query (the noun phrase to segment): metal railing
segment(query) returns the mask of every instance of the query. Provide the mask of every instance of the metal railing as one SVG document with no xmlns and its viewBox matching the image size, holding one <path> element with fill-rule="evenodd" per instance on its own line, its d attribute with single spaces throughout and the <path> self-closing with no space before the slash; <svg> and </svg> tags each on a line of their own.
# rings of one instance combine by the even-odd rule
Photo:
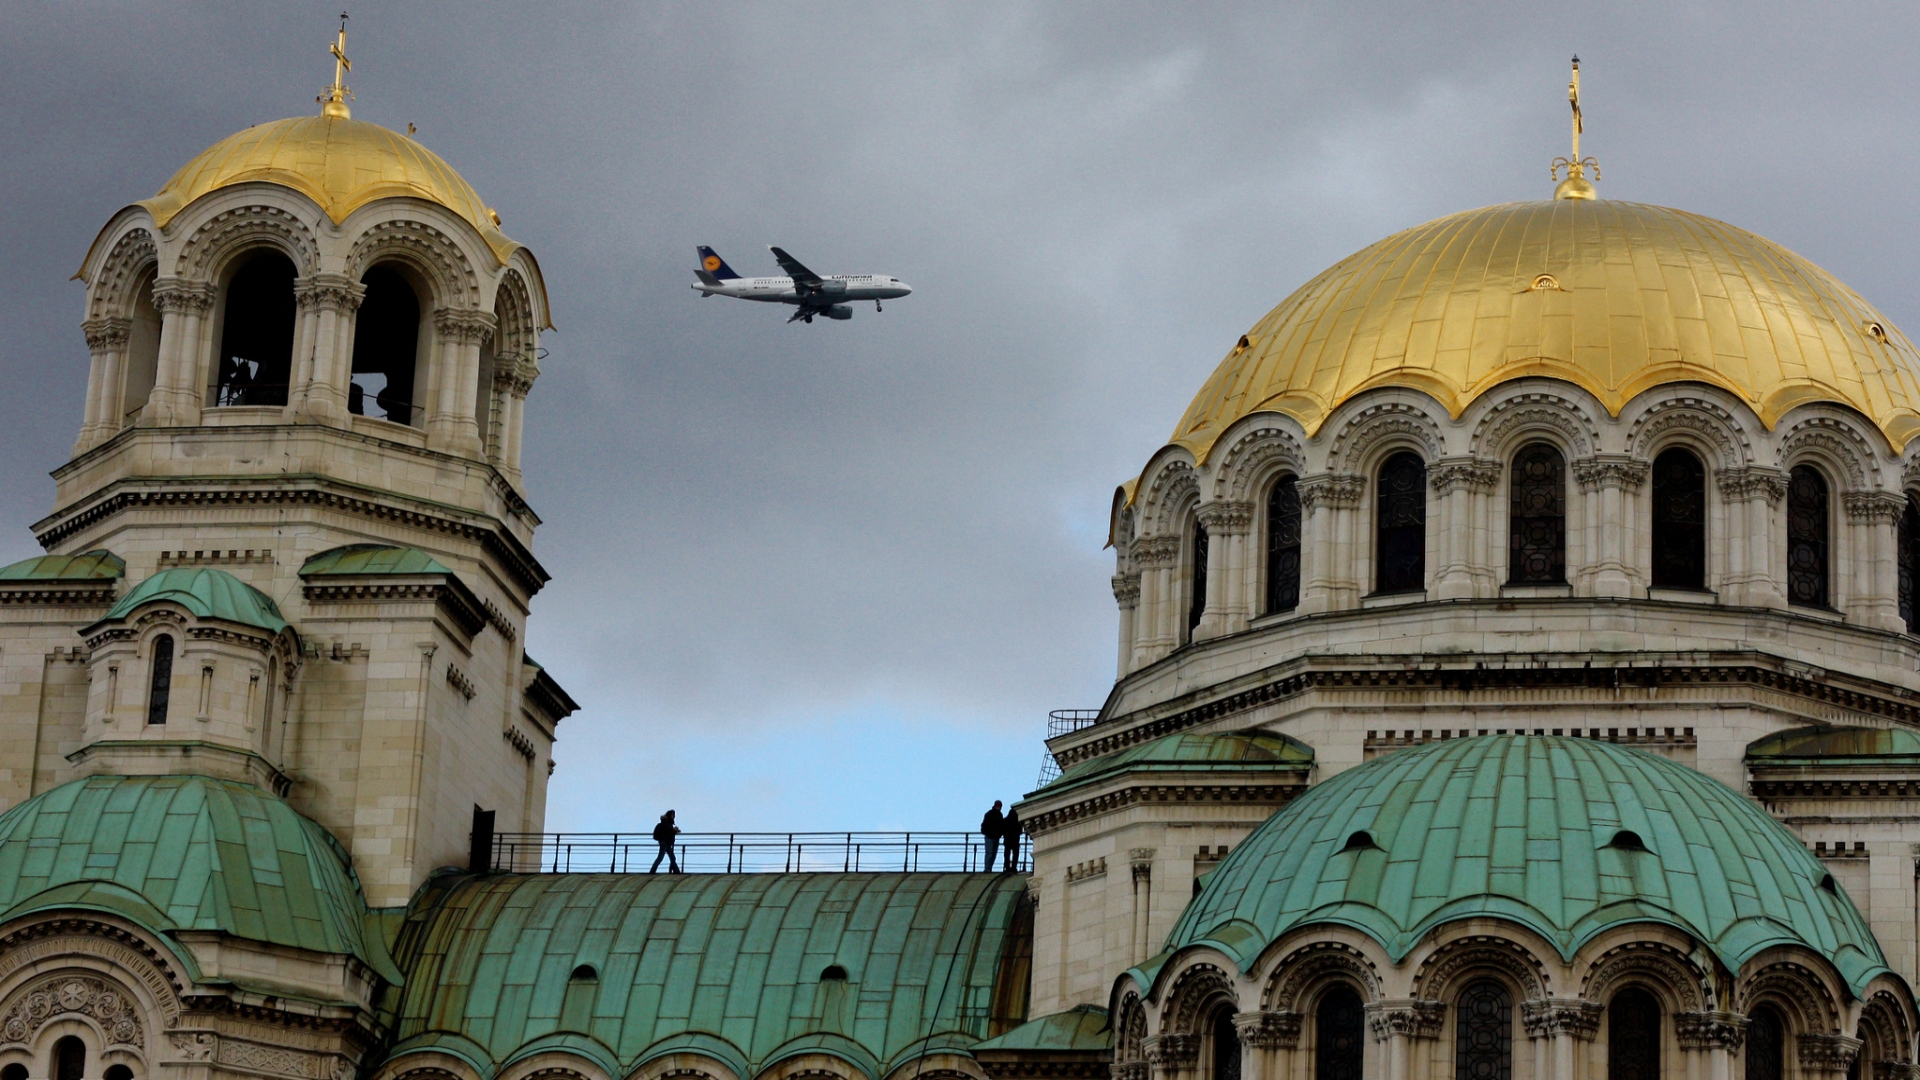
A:
<svg viewBox="0 0 1920 1080">
<path fill-rule="evenodd" d="M 1097 723 L 1102 709 L 1060 709 L 1049 711 L 1047 740 L 1084 729 Z M 1037 786 L 1043 787 L 1060 776 L 1062 770 L 1051 752 L 1047 751 L 1043 755 Z"/>
<path fill-rule="evenodd" d="M 986 871 L 987 846 L 979 832 L 829 832 L 741 833 L 681 833 L 674 846 L 674 859 L 684 873 L 758 873 L 924 871 Z M 498 872 L 533 873 L 645 873 L 651 870 L 661 849 L 648 832 L 627 833 L 499 833 L 493 837 L 491 868 Z M 1031 870 L 1030 846 L 1023 836 L 1013 867 L 1022 872 Z M 659 871 L 668 871 L 670 862 L 658 859 Z M 1003 867 L 1002 857 L 995 860 L 995 868 Z"/>
<path fill-rule="evenodd" d="M 227 382 L 219 385 L 215 391 L 214 407 L 269 406 L 285 406 L 288 400 L 289 384 L 277 383 Z"/>
</svg>

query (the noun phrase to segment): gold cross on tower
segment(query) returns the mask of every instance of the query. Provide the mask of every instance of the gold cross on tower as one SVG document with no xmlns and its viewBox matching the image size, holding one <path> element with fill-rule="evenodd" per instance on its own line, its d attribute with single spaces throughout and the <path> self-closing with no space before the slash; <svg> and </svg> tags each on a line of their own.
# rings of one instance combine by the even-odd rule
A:
<svg viewBox="0 0 1920 1080">
<path fill-rule="evenodd" d="M 1572 59 L 1572 73 L 1568 91 L 1572 114 L 1571 156 L 1554 160 L 1550 174 L 1558 180 L 1562 167 L 1567 170 L 1567 178 L 1559 183 L 1555 192 L 1555 199 L 1596 199 L 1597 195 L 1592 185 L 1585 177 L 1585 170 L 1591 166 L 1594 180 L 1600 179 L 1600 170 L 1597 160 L 1592 157 L 1582 158 L 1580 154 L 1580 138 L 1583 131 L 1583 119 L 1579 99 L 1579 61 L 1577 55 Z"/>
<path fill-rule="evenodd" d="M 345 101 L 352 96 L 350 89 L 344 84 L 344 75 L 351 70 L 351 62 L 345 51 L 345 33 L 348 14 L 343 10 L 337 40 L 330 47 L 330 51 L 336 62 L 334 79 L 331 87 L 327 88 L 317 100 L 323 104 L 322 115 L 331 118 L 349 118 L 351 113 Z"/>
</svg>

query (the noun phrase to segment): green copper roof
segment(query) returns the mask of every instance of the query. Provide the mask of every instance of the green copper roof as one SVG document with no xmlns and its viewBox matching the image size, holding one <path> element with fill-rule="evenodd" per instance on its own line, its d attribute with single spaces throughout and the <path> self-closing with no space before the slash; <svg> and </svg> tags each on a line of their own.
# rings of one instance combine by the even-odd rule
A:
<svg viewBox="0 0 1920 1080">
<path fill-rule="evenodd" d="M 1814 856 L 1786 828 L 1739 794 L 1693 769 L 1641 751 L 1588 739 L 1499 735 L 1450 740 L 1394 752 L 1315 786 L 1255 830 L 1218 868 L 1169 934 L 1168 951 L 1207 941 L 1246 964 L 1291 928 L 1320 921 L 1349 925 L 1375 938 L 1399 961 L 1434 925 L 1488 915 L 1521 923 L 1555 943 L 1565 957 L 1609 926 L 1640 921 L 1663 923 L 1691 933 L 1735 970 L 1764 947 L 1798 942 L 1829 958 L 1856 993 L 1886 968 L 1880 948 L 1857 910 Z M 1634 850 L 1623 829 L 1637 834 L 1645 850 Z"/>
<path fill-rule="evenodd" d="M 1191 772 L 1306 771 L 1314 762 L 1313 749 L 1284 735 L 1265 732 L 1234 732 L 1214 734 L 1187 733 L 1170 735 L 1094 759 L 1076 763 L 1043 789 L 1049 796 L 1116 773 Z"/>
<path fill-rule="evenodd" d="M 1014 875 L 911 873 L 802 873 L 770 875 L 498 875 L 460 881 L 436 898 L 431 883 L 416 902 L 417 952 L 397 1006 L 395 1056 L 430 1047 L 464 1056 L 484 1075 L 539 1048 L 562 1045 L 586 1055 L 617 1077 L 667 1052 L 694 1049 L 713 1055 L 743 1077 L 802 1051 L 835 1053 L 872 1078 L 928 1050 L 968 1046 L 988 1035 L 996 1016 L 1003 1026 L 1024 1020 L 1026 967 L 1003 959 L 1010 936 L 1030 931 L 1030 915 L 1015 926 L 1026 881 Z M 582 965 L 592 968 L 592 979 L 572 978 Z M 823 978 L 837 966 L 845 978 Z"/>
<path fill-rule="evenodd" d="M 384 972 L 392 967 L 367 949 L 361 931 L 366 909 L 347 855 L 323 829 L 274 796 L 245 784 L 194 776 L 92 777 L 56 787 L 0 815 L 0 922 L 37 910 L 82 908 L 118 913 L 162 936 L 175 929 L 220 930 L 241 938 L 324 952 L 355 955 Z"/>
<path fill-rule="evenodd" d="M 299 572 L 302 577 L 337 575 L 385 575 L 452 574 L 451 570 L 421 549 L 368 544 L 338 547 L 315 555 L 304 563 Z"/>
<path fill-rule="evenodd" d="M 1746 755 L 1748 759 L 1826 759 L 1848 757 L 1920 756 L 1920 735 L 1905 729 L 1808 727 L 1777 733 L 1750 744 Z"/>
<path fill-rule="evenodd" d="M 76 555 L 46 555 L 27 559 L 0 568 L 0 581 L 92 581 L 115 580 L 125 575 L 125 561 L 108 550 L 96 549 Z"/>
<path fill-rule="evenodd" d="M 276 633 L 288 627 L 272 599 L 228 573 L 217 569 L 180 567 L 159 571 L 141 582 L 111 609 L 103 621 L 123 618 L 143 605 L 162 600 L 177 602 L 198 617 L 218 619 L 257 627 Z"/>
<path fill-rule="evenodd" d="M 1111 1033 L 1106 1009 L 1090 1005 L 1079 1005 L 1068 1011 L 1038 1018 L 995 1038 L 979 1043 L 973 1048 L 976 1053 L 992 1050 L 1075 1052 L 1086 1051 L 1103 1052 L 1111 1049 Z"/>
</svg>

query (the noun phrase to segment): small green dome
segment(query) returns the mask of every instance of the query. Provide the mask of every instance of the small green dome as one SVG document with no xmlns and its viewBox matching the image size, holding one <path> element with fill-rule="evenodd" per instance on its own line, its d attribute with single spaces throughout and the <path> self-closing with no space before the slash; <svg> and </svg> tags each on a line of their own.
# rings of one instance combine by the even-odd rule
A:
<svg viewBox="0 0 1920 1080">
<path fill-rule="evenodd" d="M 0 567 L 0 581 L 112 581 L 124 576 L 125 564 L 121 558 L 106 549 L 96 549 L 72 555 L 43 555 Z"/>
<path fill-rule="evenodd" d="M 424 551 L 417 548 L 370 544 L 359 544 L 334 548 L 317 554 L 306 560 L 299 572 L 302 577 L 324 576 L 450 574 L 451 570 Z"/>
<path fill-rule="evenodd" d="M 177 602 L 199 618 L 214 618 L 252 626 L 276 633 L 289 627 L 272 599 L 227 572 L 216 569 L 179 567 L 160 571 L 145 579 L 114 606 L 103 621 L 122 619 L 143 605 L 160 600 Z"/>
<path fill-rule="evenodd" d="M 1804 727 L 1776 733 L 1749 744 L 1746 754 L 1748 760 L 1757 764 L 1797 762 L 1806 759 L 1913 757 L 1920 756 L 1920 735 L 1910 730 L 1894 728 L 1826 727 Z"/>
<path fill-rule="evenodd" d="M 1732 971 L 1769 945 L 1801 944 L 1827 957 L 1856 992 L 1888 968 L 1865 920 L 1823 867 L 1792 833 L 1739 793 L 1690 768 L 1645 752 L 1584 738 L 1497 735 L 1447 740 L 1392 753 L 1315 786 L 1256 830 L 1213 873 L 1168 937 L 1168 952 L 1207 942 L 1247 965 L 1280 936 L 1300 926 L 1323 922 L 1351 926 L 1377 940 L 1397 962 L 1433 927 L 1483 915 L 1511 920 L 1545 937 L 1569 960 L 1582 944 L 1613 925 L 1647 921 L 1679 928 L 1709 947 Z"/>
</svg>

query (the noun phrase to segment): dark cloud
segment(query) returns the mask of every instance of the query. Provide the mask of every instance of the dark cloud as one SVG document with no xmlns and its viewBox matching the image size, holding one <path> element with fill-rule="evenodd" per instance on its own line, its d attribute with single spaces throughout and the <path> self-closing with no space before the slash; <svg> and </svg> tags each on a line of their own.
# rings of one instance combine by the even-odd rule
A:
<svg viewBox="0 0 1920 1080">
<path fill-rule="evenodd" d="M 529 409 L 527 488 L 545 520 L 538 551 L 557 579 L 539 599 L 529 645 L 587 707 L 564 727 L 551 814 L 557 827 L 635 827 L 668 802 L 705 827 L 946 826 L 1032 782 L 1046 709 L 1098 704 L 1111 682 L 1114 622 L 1103 533 L 1109 493 L 1162 443 L 1191 394 L 1239 333 L 1314 272 L 1387 233 L 1457 209 L 1548 194 L 1547 161 L 1566 150 L 1566 56 L 1583 54 L 1590 151 L 1603 161 L 1602 195 L 1687 207 L 1759 231 L 1822 263 L 1909 327 L 1915 313 L 1910 121 L 1917 19 L 1908 5 L 1339 5 L 969 4 L 356 5 L 352 25 L 356 117 L 406 127 L 473 181 L 543 262 L 560 328 Z M 13 320 L 1 398 L 0 557 L 24 557 L 77 424 L 86 374 L 75 267 L 98 226 L 206 145 L 243 125 L 306 112 L 325 79 L 333 9 L 314 4 L 72 5 L 8 5 L 0 278 Z M 783 245 L 820 270 L 894 272 L 919 294 L 848 323 L 788 327 L 778 312 L 690 292 L 692 244 L 713 243 L 744 273 L 772 270 L 765 244 Z"/>
</svg>

